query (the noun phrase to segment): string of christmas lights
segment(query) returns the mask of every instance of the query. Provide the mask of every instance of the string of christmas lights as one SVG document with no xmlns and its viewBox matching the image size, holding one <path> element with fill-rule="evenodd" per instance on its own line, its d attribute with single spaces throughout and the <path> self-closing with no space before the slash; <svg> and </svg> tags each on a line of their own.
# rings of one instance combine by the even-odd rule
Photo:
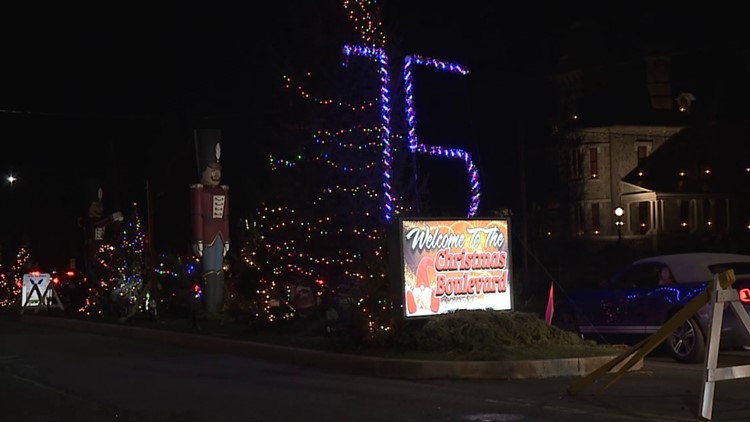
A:
<svg viewBox="0 0 750 422">
<path fill-rule="evenodd" d="M 119 314 L 125 312 L 133 303 L 143 287 L 144 280 L 143 273 L 144 264 L 145 236 L 142 229 L 140 217 L 137 211 L 137 204 L 134 204 L 134 211 L 132 216 L 115 237 L 113 244 L 105 243 L 100 246 L 97 255 L 97 262 L 100 268 L 98 272 L 98 279 L 89 281 L 91 286 L 84 304 L 79 311 L 88 315 L 110 313 Z"/>
<path fill-rule="evenodd" d="M 409 149 L 414 153 L 424 153 L 433 156 L 462 159 L 466 164 L 466 168 L 469 175 L 469 183 L 471 194 L 471 198 L 467 217 L 474 217 L 478 210 L 481 194 L 478 170 L 469 153 L 460 148 L 445 148 L 440 146 L 420 144 L 418 140 L 416 112 L 414 106 L 412 65 L 417 64 L 433 67 L 440 70 L 458 73 L 466 75 L 470 72 L 460 64 L 451 63 L 437 60 L 417 55 L 410 55 L 405 57 L 404 69 L 403 73 L 404 77 L 405 96 L 407 105 L 406 109 L 408 128 Z"/>
<path fill-rule="evenodd" d="M 3 271 L 2 264 L 0 264 L 0 307 L 7 307 L 19 303 L 23 284 L 23 275 L 29 271 L 28 267 L 31 260 L 31 255 L 28 248 L 22 246 L 16 256 L 15 261 L 10 267 L 7 272 Z"/>
<path fill-rule="evenodd" d="M 329 99 L 322 99 L 311 94 L 303 87 L 299 84 L 295 85 L 290 76 L 284 75 L 283 78 L 286 82 L 284 87 L 288 89 L 296 89 L 296 92 L 303 98 L 313 101 L 319 105 L 333 105 L 342 107 L 355 112 L 368 110 L 374 106 L 375 102 L 374 100 L 364 100 L 359 106 L 345 101 Z M 309 71 L 306 76 L 310 76 Z"/>
<path fill-rule="evenodd" d="M 357 292 L 355 305 L 370 334 L 391 330 L 389 320 L 390 304 L 385 272 L 385 229 L 394 215 L 410 210 L 410 205 L 397 195 L 393 185 L 395 154 L 422 154 L 465 161 L 469 175 L 472 198 L 468 215 L 474 215 L 479 205 L 480 189 L 478 173 L 468 151 L 418 143 L 411 74 L 405 74 L 405 108 L 411 120 L 408 134 L 392 133 L 391 117 L 390 69 L 376 3 L 371 1 L 345 1 L 344 6 L 360 37 L 362 45 L 345 45 L 343 49 L 345 61 L 354 56 L 372 60 L 379 76 L 372 84 L 379 92 L 380 111 L 375 122 L 370 111 L 375 101 L 359 101 L 339 102 L 316 98 L 285 76 L 286 88 L 294 91 L 304 100 L 314 100 L 318 106 L 342 105 L 347 113 L 321 120 L 335 127 L 337 118 L 345 122 L 344 129 L 331 130 L 315 129 L 311 142 L 295 146 L 296 151 L 288 151 L 292 158 L 268 157 L 269 167 L 281 177 L 288 177 L 295 187 L 293 195 L 281 206 L 264 206 L 257 209 L 253 224 L 259 234 L 257 247 L 242 249 L 243 261 L 259 273 L 260 286 L 256 293 L 262 297 L 261 312 L 278 318 L 283 312 L 272 313 L 270 309 L 281 309 L 284 302 L 293 303 L 292 285 L 300 280 L 321 280 L 321 285 L 340 290 L 350 285 Z M 419 56 L 409 56 L 407 72 L 414 63 L 464 75 L 469 71 L 460 65 Z M 311 197 L 301 196 L 301 192 L 311 193 Z"/>
</svg>

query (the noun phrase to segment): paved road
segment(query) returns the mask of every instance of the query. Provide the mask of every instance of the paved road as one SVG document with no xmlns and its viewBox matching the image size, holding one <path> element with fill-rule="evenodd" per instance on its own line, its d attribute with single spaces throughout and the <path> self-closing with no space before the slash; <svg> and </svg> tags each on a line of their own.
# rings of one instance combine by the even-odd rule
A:
<svg viewBox="0 0 750 422">
<path fill-rule="evenodd" d="M 275 364 L 256 359 L 127 338 L 121 338 L 0 320 L 0 421 L 271 421 L 484 421 L 697 421 L 702 379 L 702 365 L 680 365 L 665 357 L 648 357 L 642 369 L 627 374 L 602 393 L 598 383 L 573 396 L 567 394 L 568 388 L 579 381 L 578 376 L 527 380 L 405 380 L 347 375 L 304 368 L 291 364 Z M 750 421 L 750 378 L 719 383 L 716 390 L 712 421 Z M 737 364 L 750 361 L 748 353 L 722 354 L 722 363 Z"/>
</svg>

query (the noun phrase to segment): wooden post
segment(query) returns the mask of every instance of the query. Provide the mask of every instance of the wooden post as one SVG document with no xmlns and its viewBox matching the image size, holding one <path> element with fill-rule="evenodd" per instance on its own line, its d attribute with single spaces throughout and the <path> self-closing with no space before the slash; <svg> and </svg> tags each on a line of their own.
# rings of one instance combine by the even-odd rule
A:
<svg viewBox="0 0 750 422">
<path fill-rule="evenodd" d="M 603 392 L 608 388 L 628 370 L 634 365 L 641 360 L 672 334 L 678 327 L 690 318 L 703 306 L 708 303 L 714 288 L 714 283 L 713 279 L 707 286 L 705 290 L 698 295 L 666 322 L 662 326 L 659 330 L 614 359 L 610 362 L 590 373 L 569 388 L 568 393 L 573 395 L 593 383 L 602 376 L 619 363 L 628 358 L 630 359 L 623 364 L 615 375 L 599 392 Z M 721 277 L 720 279 L 722 286 L 727 283 L 732 284 L 734 280 L 729 281 Z"/>
</svg>

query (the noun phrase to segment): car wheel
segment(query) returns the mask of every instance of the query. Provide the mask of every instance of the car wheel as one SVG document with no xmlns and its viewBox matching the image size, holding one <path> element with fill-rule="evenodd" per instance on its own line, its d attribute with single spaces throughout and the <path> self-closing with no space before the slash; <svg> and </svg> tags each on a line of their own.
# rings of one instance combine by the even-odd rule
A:
<svg viewBox="0 0 750 422">
<path fill-rule="evenodd" d="M 668 345 L 671 356 L 677 361 L 683 363 L 695 363 L 703 361 L 705 357 L 706 347 L 705 338 L 698 323 L 693 317 L 684 322 L 672 333 L 668 339 Z"/>
</svg>

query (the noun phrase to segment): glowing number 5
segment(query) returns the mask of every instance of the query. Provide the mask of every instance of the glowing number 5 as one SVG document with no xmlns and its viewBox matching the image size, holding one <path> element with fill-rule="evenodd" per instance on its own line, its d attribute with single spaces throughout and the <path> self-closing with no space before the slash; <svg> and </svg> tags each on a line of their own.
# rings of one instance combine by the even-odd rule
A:
<svg viewBox="0 0 750 422">
<path fill-rule="evenodd" d="M 461 149 L 422 144 L 418 142 L 416 130 L 416 117 L 414 109 L 413 89 L 411 68 L 413 64 L 418 64 L 430 66 L 440 69 L 463 74 L 468 74 L 468 70 L 461 66 L 415 55 L 405 57 L 404 72 L 404 80 L 407 116 L 409 131 L 408 135 L 409 149 L 412 153 L 419 153 L 450 158 L 459 158 L 464 160 L 470 181 L 471 201 L 467 215 L 472 218 L 477 212 L 481 196 L 478 171 L 469 153 Z M 372 58 L 380 64 L 379 72 L 381 81 L 381 111 L 383 151 L 385 204 L 385 220 L 391 220 L 395 200 L 390 182 L 391 176 L 392 154 L 390 142 L 390 113 L 389 74 L 388 57 L 382 49 L 346 45 L 344 49 L 345 56 L 355 55 Z"/>
</svg>

